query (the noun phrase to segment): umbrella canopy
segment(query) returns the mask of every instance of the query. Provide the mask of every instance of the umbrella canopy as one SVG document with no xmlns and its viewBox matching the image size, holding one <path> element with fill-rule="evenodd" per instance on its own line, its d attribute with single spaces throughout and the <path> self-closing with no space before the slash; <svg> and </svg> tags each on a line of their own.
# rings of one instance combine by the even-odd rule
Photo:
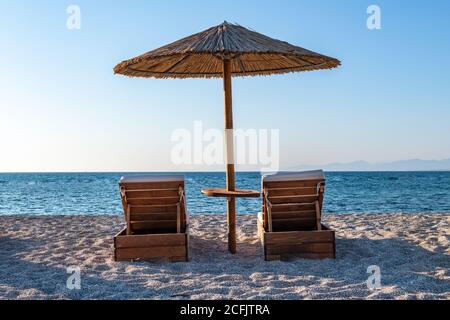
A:
<svg viewBox="0 0 450 320">
<path fill-rule="evenodd" d="M 223 60 L 231 60 L 231 70 L 232 76 L 244 76 L 265 75 L 333 68 L 340 65 L 340 61 L 288 43 L 268 37 L 240 26 L 224 22 L 224 23 L 139 56 L 121 63 L 114 68 L 115 73 L 137 77 L 172 78 L 204 78 L 223 77 Z"/>
<path fill-rule="evenodd" d="M 225 105 L 226 153 L 226 188 L 206 189 L 202 191 L 206 196 L 227 197 L 228 240 L 230 253 L 236 253 L 236 197 L 260 197 L 259 191 L 235 189 L 235 176 L 233 138 L 232 134 L 233 126 L 232 99 L 232 76 L 248 76 L 276 74 L 334 68 L 340 65 L 339 60 L 278 40 L 266 36 L 238 25 L 225 22 L 220 25 L 180 40 L 173 43 L 118 64 L 114 69 L 115 73 L 133 77 L 174 78 L 223 78 L 224 84 Z"/>
</svg>

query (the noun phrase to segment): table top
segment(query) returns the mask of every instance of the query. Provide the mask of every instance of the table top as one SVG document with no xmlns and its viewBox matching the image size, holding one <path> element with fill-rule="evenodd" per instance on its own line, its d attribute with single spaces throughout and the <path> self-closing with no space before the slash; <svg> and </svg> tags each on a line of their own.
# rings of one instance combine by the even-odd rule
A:
<svg viewBox="0 0 450 320">
<path fill-rule="evenodd" d="M 237 189 L 234 191 L 229 191 L 225 188 L 209 188 L 207 189 L 203 189 L 202 192 L 205 195 L 209 197 L 215 197 L 248 198 L 259 198 L 260 196 L 260 192 L 255 190 L 245 190 Z"/>
</svg>

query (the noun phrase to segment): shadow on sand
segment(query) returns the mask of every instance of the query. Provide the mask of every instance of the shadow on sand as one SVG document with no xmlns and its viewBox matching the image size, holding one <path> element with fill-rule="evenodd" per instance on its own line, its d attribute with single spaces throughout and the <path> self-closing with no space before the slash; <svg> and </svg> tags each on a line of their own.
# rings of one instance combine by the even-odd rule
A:
<svg viewBox="0 0 450 320">
<path fill-rule="evenodd" d="M 151 288 L 145 286 L 145 283 L 139 284 L 135 282 L 120 278 L 116 281 L 102 279 L 99 272 L 81 269 L 81 290 L 71 290 L 67 288 L 67 282 L 72 273 L 68 273 L 67 266 L 61 266 L 62 261 L 39 263 L 26 260 L 33 250 L 41 250 L 45 248 L 45 243 L 40 241 L 16 239 L 12 238 L 0 237 L 0 286 L 8 288 L 7 293 L 0 289 L 0 299 L 102 299 L 113 298 L 117 292 L 121 292 L 122 299 L 150 298 L 156 294 Z"/>
<path fill-rule="evenodd" d="M 381 268 L 382 286 L 393 287 L 398 292 L 394 295 L 385 292 L 375 298 L 393 298 L 400 294 L 413 294 L 417 292 L 428 294 L 444 294 L 450 292 L 450 282 L 436 277 L 437 272 L 447 274 L 450 267 L 450 257 L 444 254 L 446 248 L 438 248 L 435 253 L 412 243 L 397 239 L 370 240 L 361 238 L 357 239 L 337 239 L 337 259 L 320 261 L 312 260 L 295 260 L 287 262 L 264 262 L 261 246 L 257 240 L 238 245 L 238 255 L 232 255 L 227 252 L 227 245 L 219 239 L 204 239 L 197 237 L 191 237 L 191 261 L 187 263 L 131 263 L 99 262 L 99 267 L 91 270 L 82 270 L 82 290 L 68 290 L 66 284 L 69 275 L 63 262 L 48 259 L 43 262 L 36 262 L 33 254 L 37 251 L 46 252 L 46 242 L 2 237 L 0 241 L 0 287 L 0 299 L 28 298 L 59 299 L 114 299 L 175 298 L 188 299 L 192 296 L 207 293 L 206 285 L 217 284 L 221 286 L 219 294 L 226 297 L 231 291 L 236 298 L 248 298 L 246 290 L 237 288 L 235 282 L 244 283 L 249 288 L 260 288 L 264 293 L 264 286 L 268 284 L 281 291 L 288 283 L 290 287 L 311 287 L 315 297 L 325 297 L 344 298 L 351 293 L 364 298 L 371 294 L 366 285 L 368 266 L 377 265 Z M 295 299 L 304 297 L 299 294 L 289 292 L 282 297 Z M 182 282 L 191 278 L 198 279 L 194 285 Z M 262 299 L 271 297 L 262 295 Z"/>
</svg>

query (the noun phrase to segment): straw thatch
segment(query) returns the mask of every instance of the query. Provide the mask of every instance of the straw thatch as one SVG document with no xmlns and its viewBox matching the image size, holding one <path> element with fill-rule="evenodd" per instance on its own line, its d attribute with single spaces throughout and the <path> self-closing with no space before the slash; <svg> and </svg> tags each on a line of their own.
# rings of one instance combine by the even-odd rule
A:
<svg viewBox="0 0 450 320">
<path fill-rule="evenodd" d="M 237 25 L 225 22 L 220 25 L 162 47 L 121 63 L 114 68 L 115 73 L 136 77 L 173 78 L 203 78 L 222 77 L 223 71 L 223 60 L 228 59 L 232 61 L 232 76 L 268 75 L 273 74 L 335 68 L 340 65 L 340 61 L 266 36 Z"/>
</svg>

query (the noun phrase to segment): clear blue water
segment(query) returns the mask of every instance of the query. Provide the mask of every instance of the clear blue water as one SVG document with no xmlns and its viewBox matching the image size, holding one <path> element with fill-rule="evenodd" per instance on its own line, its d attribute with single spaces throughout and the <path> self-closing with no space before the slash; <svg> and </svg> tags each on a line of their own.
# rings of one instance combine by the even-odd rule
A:
<svg viewBox="0 0 450 320">
<path fill-rule="evenodd" d="M 374 213 L 397 212 L 450 212 L 450 172 L 355 172 L 353 173 L 326 173 L 327 183 L 324 210 L 328 213 Z M 79 173 L 19 174 L 0 174 L 0 215 L 13 214 L 37 215 L 102 214 L 120 215 L 122 212 L 117 182 L 124 173 Z M 209 198 L 203 196 L 199 190 L 208 187 L 219 187 L 225 185 L 225 175 L 221 173 L 186 173 L 188 207 L 192 214 L 215 214 L 225 212 L 225 199 Z M 259 190 L 261 177 L 259 173 L 237 173 L 238 188 Z M 254 214 L 260 210 L 261 204 L 259 199 L 238 200 L 238 212 L 242 214 Z"/>
</svg>

